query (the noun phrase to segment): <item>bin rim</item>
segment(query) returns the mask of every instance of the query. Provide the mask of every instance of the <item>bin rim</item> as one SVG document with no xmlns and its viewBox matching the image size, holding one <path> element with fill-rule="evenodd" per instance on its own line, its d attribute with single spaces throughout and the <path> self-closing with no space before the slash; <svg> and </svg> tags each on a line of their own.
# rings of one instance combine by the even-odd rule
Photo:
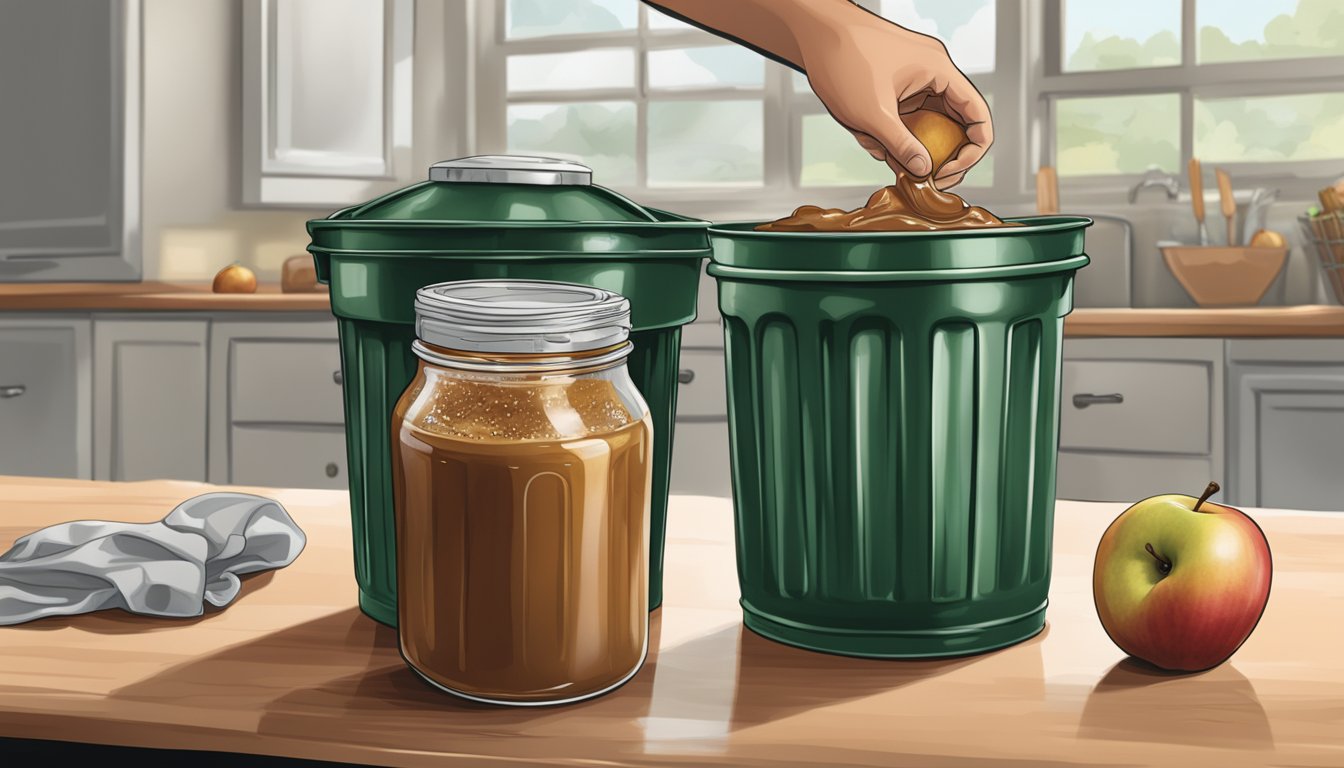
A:
<svg viewBox="0 0 1344 768">
<path fill-rule="evenodd" d="M 869 241 L 887 243 L 908 239 L 927 240 L 941 240 L 967 238 L 1017 238 L 1027 235 L 1055 232 L 1063 232 L 1090 227 L 1094 222 L 1092 217 L 1062 215 L 1054 216 L 1004 217 L 1003 222 L 1025 223 L 1019 227 L 982 227 L 939 230 L 899 231 L 758 231 L 754 228 L 769 221 L 741 221 L 710 224 L 709 234 L 738 239 L 783 240 L 835 240 L 850 243 Z"/>
<path fill-rule="evenodd" d="M 742 267 L 711 262 L 707 269 L 708 274 L 717 278 L 735 278 L 753 281 L 810 282 L 945 282 L 1002 279 L 1036 276 L 1080 269 L 1090 263 L 1090 258 L 1084 253 L 1062 259 L 1043 262 L 960 268 L 939 268 L 919 270 L 785 270 Z"/>
<path fill-rule="evenodd" d="M 673 258 L 704 260 L 709 258 L 710 247 L 680 249 L 600 250 L 579 251 L 533 250 L 518 249 L 490 251 L 483 257 L 488 260 L 505 259 L 534 260 L 597 259 L 612 257 L 634 260 L 647 260 Z M 479 261 L 483 258 L 481 249 L 341 249 L 309 244 L 306 249 L 311 253 L 337 257 L 368 258 L 393 257 L 463 258 Z"/>
</svg>

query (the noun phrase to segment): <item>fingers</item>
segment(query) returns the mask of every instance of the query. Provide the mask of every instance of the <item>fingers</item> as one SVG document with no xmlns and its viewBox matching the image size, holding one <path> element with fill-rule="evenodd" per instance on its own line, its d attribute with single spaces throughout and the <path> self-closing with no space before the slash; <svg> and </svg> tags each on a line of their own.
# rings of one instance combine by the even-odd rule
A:
<svg viewBox="0 0 1344 768">
<path fill-rule="evenodd" d="M 963 173 L 981 160 L 993 143 L 993 133 L 992 120 L 989 108 L 981 95 L 964 76 L 958 76 L 950 83 L 948 88 L 942 95 L 946 111 L 961 120 L 966 129 L 968 142 L 953 159 L 947 162 L 940 170 L 937 181 Z"/>
<path fill-rule="evenodd" d="M 963 171 L 950 177 L 935 178 L 934 182 L 935 188 L 945 191 L 960 184 L 964 179 L 968 172 Z"/>
<path fill-rule="evenodd" d="M 873 159 L 884 162 L 887 160 L 887 153 L 879 141 L 864 133 L 851 130 L 851 134 L 855 137 L 858 142 L 863 149 L 868 152 Z"/>
<path fill-rule="evenodd" d="M 926 177 L 932 172 L 932 166 L 928 151 L 910 131 L 900 117 L 897 104 L 893 103 L 878 109 L 878 124 L 867 128 L 863 131 L 879 142 L 886 151 L 886 160 L 893 170 L 905 170 L 917 177 Z"/>
</svg>

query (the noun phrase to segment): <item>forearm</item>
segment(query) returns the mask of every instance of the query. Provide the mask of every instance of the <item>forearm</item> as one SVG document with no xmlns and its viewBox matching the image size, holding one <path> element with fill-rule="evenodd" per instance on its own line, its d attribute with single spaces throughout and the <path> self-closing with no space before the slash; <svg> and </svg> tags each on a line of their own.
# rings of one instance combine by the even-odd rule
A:
<svg viewBox="0 0 1344 768">
<path fill-rule="evenodd" d="M 767 56 L 801 71 L 806 71 L 806 51 L 829 36 L 839 38 L 832 31 L 837 25 L 854 20 L 870 21 L 872 16 L 848 0 L 654 0 L 648 4 L 703 29 L 743 44 Z"/>
</svg>

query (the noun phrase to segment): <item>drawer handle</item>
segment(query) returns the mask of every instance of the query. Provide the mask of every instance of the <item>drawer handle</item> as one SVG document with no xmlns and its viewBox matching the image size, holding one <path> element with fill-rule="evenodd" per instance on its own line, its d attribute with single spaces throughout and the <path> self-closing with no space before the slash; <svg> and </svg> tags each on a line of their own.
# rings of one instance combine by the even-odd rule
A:
<svg viewBox="0 0 1344 768">
<path fill-rule="evenodd" d="M 325 465 L 325 473 L 328 478 L 332 478 L 336 477 L 339 471 L 339 467 L 336 463 L 332 462 Z"/>
<path fill-rule="evenodd" d="M 694 371 L 690 369 L 681 369 L 678 373 L 678 382 L 681 384 L 688 384 L 692 383 L 695 377 Z"/>
<path fill-rule="evenodd" d="M 1073 405 L 1079 409 L 1084 409 L 1091 405 L 1110 404 L 1120 404 L 1124 402 L 1123 395 L 1118 393 L 1097 395 L 1097 394 L 1084 393 L 1080 394 L 1075 394 L 1072 399 Z"/>
<path fill-rule="evenodd" d="M 26 392 L 26 386 L 22 385 L 8 385 L 6 386 L 0 386 L 0 399 L 9 399 L 18 397 L 22 395 Z"/>
<path fill-rule="evenodd" d="M 339 386 L 343 386 L 343 374 L 341 370 L 337 370 L 332 373 L 332 378 L 335 384 Z"/>
</svg>

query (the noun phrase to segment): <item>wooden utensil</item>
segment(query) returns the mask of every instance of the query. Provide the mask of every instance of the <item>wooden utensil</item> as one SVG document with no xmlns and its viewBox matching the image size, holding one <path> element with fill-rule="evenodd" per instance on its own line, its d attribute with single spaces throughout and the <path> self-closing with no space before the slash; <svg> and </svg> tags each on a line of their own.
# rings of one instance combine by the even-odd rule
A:
<svg viewBox="0 0 1344 768">
<path fill-rule="evenodd" d="M 1229 176 L 1223 169 L 1216 169 L 1216 175 L 1220 199 L 1220 210 L 1226 221 L 1227 237 L 1227 244 L 1231 246 L 1236 245 L 1235 230 L 1234 226 L 1236 211 L 1236 205 Z"/>
<path fill-rule="evenodd" d="M 1202 179 L 1202 166 L 1198 159 L 1192 158 L 1189 163 L 1189 181 L 1194 215 L 1199 227 L 1199 245 L 1207 245 L 1209 241 L 1207 229 L 1205 225 L 1205 212 Z"/>
<path fill-rule="evenodd" d="M 1051 215 L 1059 213 L 1059 197 L 1057 175 L 1056 170 L 1050 166 L 1043 166 L 1038 171 L 1036 177 L 1036 189 L 1038 213 L 1042 215 Z"/>
</svg>

